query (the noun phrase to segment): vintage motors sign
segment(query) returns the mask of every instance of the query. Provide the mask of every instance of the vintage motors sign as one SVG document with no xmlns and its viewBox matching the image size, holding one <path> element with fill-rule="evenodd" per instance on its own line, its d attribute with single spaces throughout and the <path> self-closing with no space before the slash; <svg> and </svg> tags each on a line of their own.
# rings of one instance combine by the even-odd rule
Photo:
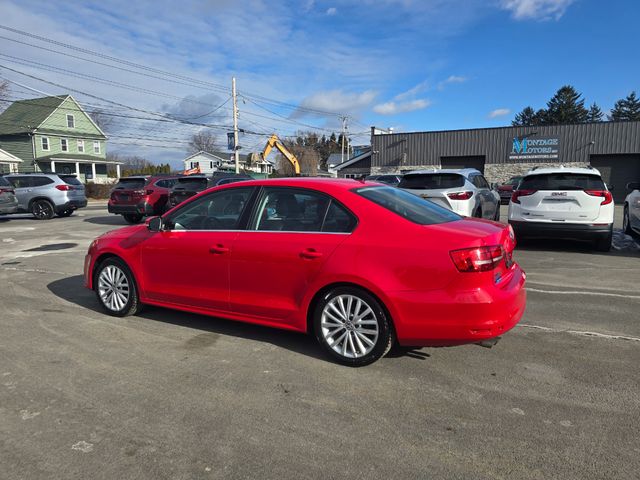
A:
<svg viewBox="0 0 640 480">
<path fill-rule="evenodd" d="M 559 159 L 559 138 L 529 138 L 525 137 L 521 138 L 513 137 L 512 149 L 509 155 L 510 160 L 546 159 Z"/>
</svg>

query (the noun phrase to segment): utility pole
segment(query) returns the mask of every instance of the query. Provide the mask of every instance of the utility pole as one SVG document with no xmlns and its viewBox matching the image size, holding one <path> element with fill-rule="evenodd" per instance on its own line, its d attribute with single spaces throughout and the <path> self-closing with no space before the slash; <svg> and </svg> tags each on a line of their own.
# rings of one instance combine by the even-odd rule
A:
<svg viewBox="0 0 640 480">
<path fill-rule="evenodd" d="M 347 126 L 347 121 L 348 117 L 347 116 L 343 116 L 341 117 L 342 121 L 341 150 L 341 163 L 344 163 L 345 147 L 345 138 Z"/>
<path fill-rule="evenodd" d="M 236 82 L 236 78 L 232 76 L 232 88 L 233 110 L 233 120 L 234 142 L 235 173 L 237 174 L 240 173 L 239 154 L 239 148 L 238 143 L 239 139 L 238 130 L 238 114 L 237 103 Z"/>
</svg>

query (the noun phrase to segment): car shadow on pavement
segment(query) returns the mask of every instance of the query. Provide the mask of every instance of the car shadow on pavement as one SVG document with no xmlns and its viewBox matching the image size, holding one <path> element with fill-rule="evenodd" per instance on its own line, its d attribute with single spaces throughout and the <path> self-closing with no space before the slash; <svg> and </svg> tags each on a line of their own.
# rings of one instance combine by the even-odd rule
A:
<svg viewBox="0 0 640 480">
<path fill-rule="evenodd" d="M 519 240 L 515 250 L 546 252 L 579 253 L 606 256 L 631 257 L 640 258 L 640 244 L 637 239 L 631 237 L 620 232 L 614 233 L 614 242 L 610 252 L 600 252 L 594 249 L 592 245 L 586 242 L 568 240 L 552 239 L 535 239 Z"/>
<path fill-rule="evenodd" d="M 331 361 L 322 352 L 312 336 L 289 331 L 270 328 L 252 324 L 157 307 L 146 306 L 136 317 L 199 330 L 209 333 L 242 338 L 272 344 L 280 348 L 284 348 L 310 357 L 326 361 Z M 48 290 L 58 297 L 67 301 L 102 314 L 103 312 L 93 292 L 83 287 L 83 275 L 78 275 L 54 281 L 47 285 Z"/>
<path fill-rule="evenodd" d="M 86 222 L 99 225 L 125 226 L 130 225 L 119 215 L 110 215 L 108 216 L 92 217 L 86 218 L 82 221 Z"/>
</svg>

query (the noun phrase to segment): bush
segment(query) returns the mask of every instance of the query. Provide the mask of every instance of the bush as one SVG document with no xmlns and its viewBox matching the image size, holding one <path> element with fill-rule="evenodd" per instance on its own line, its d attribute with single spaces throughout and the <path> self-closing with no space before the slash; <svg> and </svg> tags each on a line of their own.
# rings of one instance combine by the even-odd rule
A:
<svg viewBox="0 0 640 480">
<path fill-rule="evenodd" d="M 85 186 L 85 194 L 87 198 L 100 199 L 108 199 L 113 186 L 112 184 L 107 184 L 87 183 Z"/>
</svg>

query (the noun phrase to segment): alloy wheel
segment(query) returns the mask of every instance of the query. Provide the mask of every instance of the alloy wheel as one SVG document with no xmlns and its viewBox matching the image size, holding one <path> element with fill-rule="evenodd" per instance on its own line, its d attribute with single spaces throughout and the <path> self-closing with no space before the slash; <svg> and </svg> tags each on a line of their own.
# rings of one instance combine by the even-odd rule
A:
<svg viewBox="0 0 640 480">
<path fill-rule="evenodd" d="M 122 311 L 129 302 L 130 294 L 130 286 L 126 275 L 121 269 L 114 265 L 107 265 L 100 273 L 98 279 L 98 294 L 104 306 L 114 312 Z"/>
<path fill-rule="evenodd" d="M 370 353 L 376 346 L 379 335 L 379 329 L 377 317 L 370 305 L 362 299 L 354 295 L 344 294 L 332 298 L 323 308 L 321 318 L 321 332 L 328 346 L 341 356 L 345 358 L 353 359 L 362 357 Z"/>
<path fill-rule="evenodd" d="M 32 212 L 34 216 L 38 219 L 50 219 L 53 215 L 53 209 L 50 203 L 46 201 L 36 201 L 32 207 Z"/>
</svg>

